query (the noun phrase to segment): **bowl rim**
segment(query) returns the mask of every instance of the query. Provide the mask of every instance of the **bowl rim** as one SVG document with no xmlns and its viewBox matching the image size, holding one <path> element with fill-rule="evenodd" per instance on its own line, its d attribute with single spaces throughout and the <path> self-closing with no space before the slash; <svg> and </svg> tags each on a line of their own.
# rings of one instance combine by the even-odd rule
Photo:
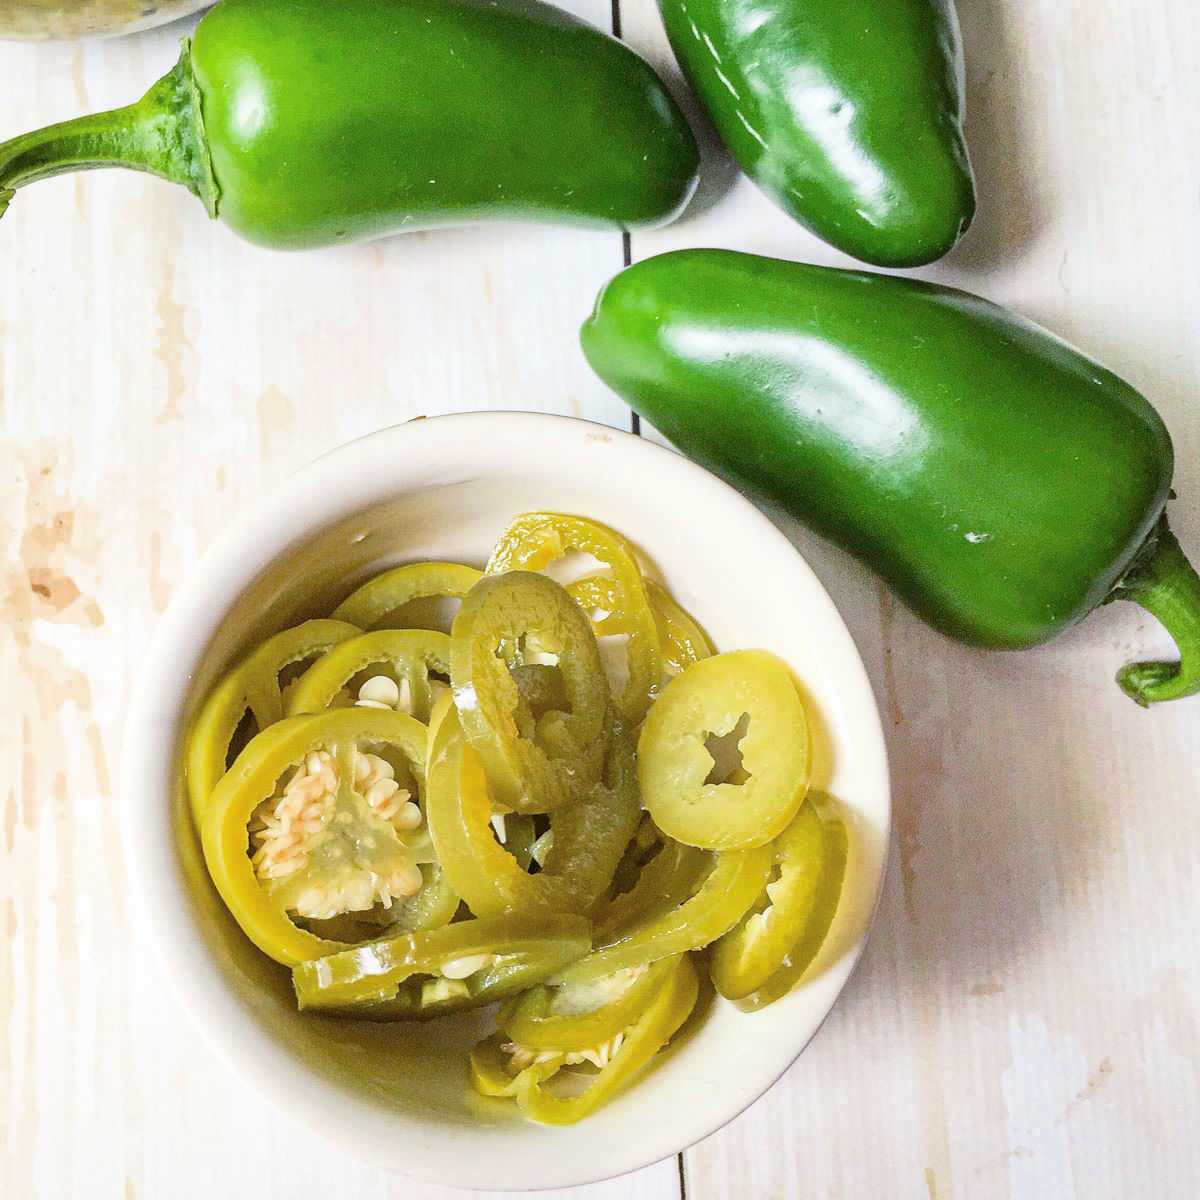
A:
<svg viewBox="0 0 1200 1200">
<path fill-rule="evenodd" d="M 128 704 L 119 762 L 118 797 L 126 870 L 139 922 L 179 1004 L 201 1038 L 228 1068 L 287 1118 L 317 1132 L 353 1155 L 415 1180 L 482 1191 L 513 1186 L 530 1191 L 579 1186 L 621 1176 L 678 1154 L 725 1126 L 765 1094 L 794 1063 L 833 1008 L 862 955 L 877 913 L 887 868 L 892 818 L 890 780 L 879 708 L 858 649 L 832 599 L 801 553 L 748 498 L 701 466 L 653 440 L 595 422 L 559 414 L 488 410 L 423 417 L 372 432 L 332 449 L 298 469 L 236 517 L 200 556 L 172 597 L 145 649 Z M 776 1063 L 749 1086 L 729 1087 L 727 1105 L 680 1141 L 648 1131 L 638 1151 L 608 1154 L 599 1172 L 550 1155 L 552 1161 L 526 1164 L 529 1176 L 516 1184 L 497 1181 L 495 1168 L 461 1155 L 449 1159 L 436 1139 L 412 1139 L 401 1163 L 377 1149 L 382 1126 L 329 1120 L 329 1110 L 312 1103 L 313 1074 L 252 1025 L 221 974 L 199 960 L 208 957 L 172 856 L 162 854 L 162 827 L 171 810 L 162 800 L 177 768 L 178 743 L 191 689 L 192 671 L 180 672 L 180 662 L 198 662 L 228 612 L 229 604 L 270 563 L 318 526 L 366 509 L 400 491 L 393 442 L 405 441 L 404 453 L 459 452 L 466 437 L 488 448 L 517 431 L 525 438 L 601 441 L 648 462 L 657 473 L 709 494 L 710 502 L 733 507 L 762 540 L 776 543 L 781 558 L 809 588 L 806 603 L 823 604 L 822 625 L 840 646 L 839 682 L 862 719 L 862 742 L 854 750 L 866 758 L 882 812 L 879 849 L 872 865 L 876 881 L 860 936 L 831 967 L 827 1008 L 808 1035 L 786 1047 Z M 383 487 L 360 467 L 364 457 L 392 467 Z M 246 1052 L 271 1059 L 269 1070 L 246 1071 Z"/>
</svg>

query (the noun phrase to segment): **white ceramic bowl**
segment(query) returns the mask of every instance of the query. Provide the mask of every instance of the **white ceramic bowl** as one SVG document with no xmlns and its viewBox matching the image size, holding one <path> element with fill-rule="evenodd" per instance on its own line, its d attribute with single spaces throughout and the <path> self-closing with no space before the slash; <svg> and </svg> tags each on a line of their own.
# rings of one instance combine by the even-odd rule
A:
<svg viewBox="0 0 1200 1200">
<path fill-rule="evenodd" d="M 578 1185 L 623 1173 L 669 1156 L 719 1128 L 764 1093 L 800 1053 L 834 1003 L 862 949 L 884 872 L 889 825 L 889 788 L 879 716 L 861 660 L 831 600 L 789 541 L 743 497 L 695 464 L 645 440 L 586 422 L 546 415 L 492 412 L 424 419 L 378 433 L 337 449 L 299 472 L 238 520 L 209 550 L 174 598 L 150 645 L 132 698 L 121 765 L 122 809 L 130 874 L 155 946 L 183 1007 L 228 1066 L 283 1110 L 367 1160 L 427 1181 L 469 1188 L 530 1189 Z M 295 1013 L 287 972 L 255 952 L 225 912 L 203 873 L 185 811 L 179 767 L 182 738 L 193 709 L 230 658 L 269 632 L 306 617 L 325 615 L 356 580 L 395 562 L 433 557 L 482 564 L 498 532 L 513 515 L 538 508 L 592 516 L 631 536 L 676 597 L 701 620 L 719 648 L 765 647 L 787 659 L 803 682 L 816 731 L 815 783 L 841 799 L 852 819 L 848 883 L 829 941 L 801 987 L 760 1013 L 746 1014 L 721 1001 L 628 1090 L 581 1124 L 560 1130 L 522 1122 L 504 1102 L 475 1099 L 467 1091 L 466 1050 L 486 1026 L 486 1017 L 451 1018 L 427 1025 L 372 1026 Z"/>
</svg>

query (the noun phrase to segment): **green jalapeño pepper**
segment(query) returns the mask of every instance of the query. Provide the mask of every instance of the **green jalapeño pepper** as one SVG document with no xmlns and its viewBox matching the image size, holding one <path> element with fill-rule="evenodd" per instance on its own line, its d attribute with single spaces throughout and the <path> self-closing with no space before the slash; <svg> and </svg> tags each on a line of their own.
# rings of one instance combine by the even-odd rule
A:
<svg viewBox="0 0 1200 1200">
<path fill-rule="evenodd" d="M 418 801 L 423 799 L 427 745 L 426 728 L 409 716 L 391 711 L 345 709 L 283 719 L 254 737 L 213 791 L 200 825 L 205 862 L 220 895 L 245 933 L 265 954 L 287 965 L 336 952 L 375 935 L 397 901 L 415 895 L 432 879 L 419 868 L 435 859 Z M 431 917 L 409 913 L 403 921 L 429 924 Z M 347 938 L 347 923 L 365 925 Z M 441 897 L 431 908 L 443 912 Z"/>
<path fill-rule="evenodd" d="M 193 816 L 198 823 L 213 790 L 226 771 L 228 763 L 242 747 L 237 744 L 239 731 L 249 724 L 248 735 L 265 729 L 282 717 L 285 705 L 281 676 L 289 668 L 324 655 L 331 647 L 359 635 L 359 628 L 341 620 L 312 620 L 267 639 L 224 676 L 207 698 L 189 733 L 186 751 L 186 783 Z"/>
<path fill-rule="evenodd" d="M 613 930 L 610 922 L 603 922 L 597 931 L 598 946 L 595 950 L 552 978 L 552 983 L 575 986 L 598 980 L 629 968 L 646 965 L 662 959 L 703 948 L 730 931 L 757 900 L 768 880 L 772 859 L 768 847 L 710 855 L 711 867 L 696 892 L 666 912 L 650 912 L 636 922 Z"/>
<path fill-rule="evenodd" d="M 754 991 L 736 1000 L 736 1006 L 744 1011 L 753 1011 L 772 1003 L 790 991 L 802 978 L 823 946 L 834 920 L 843 889 L 847 869 L 848 841 L 846 827 L 832 802 L 819 794 L 814 797 L 815 808 L 821 820 L 824 839 L 824 864 L 812 907 L 799 940 L 787 950 L 778 969 Z M 752 933 L 747 946 L 752 945 L 754 939 Z"/>
<path fill-rule="evenodd" d="M 436 930 L 383 939 L 294 966 L 293 978 L 300 1008 L 339 1011 L 370 1019 L 401 1019 L 433 1016 L 487 1004 L 528 988 L 586 951 L 590 943 L 590 926 L 584 917 L 556 915 L 520 921 L 512 917 L 466 920 Z"/>
<path fill-rule="evenodd" d="M 783 209 L 828 242 L 859 259 L 886 267 L 918 266 L 946 254 L 969 224 L 975 209 L 974 183 L 962 131 L 964 100 L 958 23 L 950 0 L 668 0 L 659 0 L 668 36 L 681 65 L 721 135 L 749 176 Z"/>
<path fill-rule="evenodd" d="M 662 662 L 665 673 L 671 676 L 678 675 L 690 665 L 712 655 L 715 651 L 708 636 L 692 616 L 678 604 L 666 589 L 652 580 L 644 580 L 646 590 L 659 632 L 662 654 Z"/>
<path fill-rule="evenodd" d="M 328 707 L 348 706 L 385 708 L 408 713 L 427 722 L 438 693 L 448 686 L 450 640 L 444 633 L 418 629 L 395 630 L 385 628 L 348 639 L 328 651 L 295 682 L 287 699 L 288 715 L 318 712 Z M 444 677 L 447 682 L 439 684 L 436 674 Z"/>
<path fill-rule="evenodd" d="M 763 493 L 875 568 L 916 612 L 942 631 L 975 646 L 1016 649 L 1043 643 L 1109 600 L 1125 597 L 1161 619 L 1180 647 L 1180 663 L 1138 663 L 1122 669 L 1118 682 L 1139 704 L 1176 698 L 1200 691 L 1200 581 L 1164 523 L 1174 461 L 1170 438 L 1159 415 L 1135 389 L 1034 324 L 974 295 L 913 280 L 821 268 L 724 251 L 702 250 L 667 254 L 639 263 L 608 283 L 582 333 L 584 352 L 598 374 L 680 449 L 745 487 Z"/>
<path fill-rule="evenodd" d="M 512 1042 L 501 1032 L 497 1032 L 477 1043 L 470 1053 L 470 1078 L 473 1089 L 482 1096 L 512 1098 L 516 1096 L 519 1078 L 530 1073 L 536 1074 L 539 1079 L 549 1079 L 564 1066 L 566 1054 L 560 1051 L 527 1052 L 519 1056 L 517 1044 Z"/>
<path fill-rule="evenodd" d="M 300 249 L 465 221 L 535 219 L 623 229 L 666 222 L 685 205 L 694 187 L 698 157 L 694 138 L 677 105 L 648 65 L 620 42 L 541 0 L 224 0 L 203 18 L 175 68 L 131 107 L 69 121 L 0 144 L 0 211 L 23 184 L 72 170 L 115 165 L 147 171 L 188 187 L 207 208 L 241 236 L 267 247 Z"/>
<path fill-rule="evenodd" d="M 367 631 L 379 626 L 390 626 L 409 604 L 418 601 L 441 599 L 462 599 L 482 576 L 480 571 L 462 564 L 439 562 L 417 562 L 392 568 L 372 578 L 358 588 L 338 606 L 333 615 L 335 619 L 348 622 Z"/>
<path fill-rule="evenodd" d="M 677 675 L 689 665 L 713 654 L 713 649 L 706 635 L 692 616 L 679 606 L 664 588 L 651 580 L 643 579 L 642 583 L 657 632 L 661 662 L 657 664 L 665 676 Z M 619 636 L 631 637 L 632 623 L 622 605 L 621 588 L 609 572 L 601 571 L 572 581 L 566 585 L 567 592 L 588 614 L 597 638 Z"/>
<path fill-rule="evenodd" d="M 632 547 L 620 534 L 592 520 L 563 514 L 533 512 L 518 517 L 501 533 L 487 567 L 489 573 L 517 570 L 539 571 L 571 552 L 590 555 L 607 566 L 606 580 L 610 586 L 604 600 L 604 617 L 592 620 L 597 636 L 620 634 L 627 637 L 628 678 L 615 702 L 622 719 L 632 727 L 643 718 L 660 685 L 662 672 L 659 630 Z M 587 585 L 567 590 L 590 613 L 601 601 L 592 599 Z"/>
<path fill-rule="evenodd" d="M 600 777 L 605 753 L 604 731 L 610 699 L 595 637 L 584 614 L 558 583 L 524 570 L 485 577 L 467 596 L 451 628 L 451 675 L 454 698 L 466 737 L 482 760 L 500 804 L 522 812 L 547 812 L 564 804 L 583 799 Z M 563 701 L 544 710 L 530 706 L 531 689 L 523 690 L 513 672 L 528 665 L 555 666 L 561 678 Z"/>
<path fill-rule="evenodd" d="M 696 662 L 671 681 L 644 721 L 638 744 L 638 775 L 647 811 L 664 834 L 686 844 L 714 850 L 743 849 L 768 843 L 790 823 L 805 797 L 810 773 L 810 739 L 807 719 L 795 684 L 785 664 L 766 651 L 747 650 L 727 653 Z M 737 737 L 741 761 L 721 782 L 709 782 L 719 764 L 707 748 L 707 735 Z"/>
<path fill-rule="evenodd" d="M 430 829 L 439 859 L 451 885 L 477 916 L 591 911 L 603 894 L 641 815 L 632 745 L 618 729 L 609 734 L 606 777 L 595 785 L 589 797 L 549 814 L 549 843 L 536 873 L 529 873 L 529 860 L 493 836 L 493 808 L 482 764 L 462 735 L 457 713 L 451 707 L 439 718 L 429 759 L 427 801 Z M 530 857 L 537 858 L 537 843 L 533 844 Z"/>
<path fill-rule="evenodd" d="M 423 880 L 418 890 L 409 896 L 395 899 L 382 915 L 381 924 L 394 934 L 436 929 L 449 924 L 459 908 L 460 899 L 450 885 L 448 879 L 438 863 L 434 861 L 418 865 Z"/>
<path fill-rule="evenodd" d="M 678 965 L 678 958 L 667 958 L 645 966 L 631 967 L 605 978 L 572 986 L 538 985 L 508 1000 L 498 1014 L 497 1022 L 500 1030 L 511 1042 L 540 1051 L 553 1050 L 581 1052 L 609 1041 L 620 1034 L 636 1021 L 652 996 L 659 991 Z"/>
<path fill-rule="evenodd" d="M 698 999 L 698 980 L 689 956 L 678 957 L 669 976 L 634 1022 L 608 1042 L 582 1052 L 537 1051 L 495 1036 L 480 1044 L 472 1054 L 472 1083 L 484 1095 L 514 1095 L 522 1114 L 531 1120 L 558 1125 L 572 1124 L 592 1113 L 640 1070 L 667 1043 L 689 1017 Z M 557 1094 L 547 1085 L 560 1070 L 578 1063 L 590 1063 L 599 1069 L 580 1094 Z M 504 1082 L 506 1073 L 515 1079 L 511 1087 Z M 510 1062 L 502 1062 L 507 1053 Z"/>
<path fill-rule="evenodd" d="M 596 937 L 598 944 L 610 943 L 638 925 L 643 926 L 677 908 L 695 894 L 713 869 L 713 855 L 664 837 L 660 834 L 659 850 L 644 859 L 631 885 L 619 891 L 597 917 Z M 614 889 L 618 885 L 614 874 Z"/>
<path fill-rule="evenodd" d="M 646 865 L 664 847 L 664 840 L 648 813 L 643 813 L 633 836 L 628 843 L 614 872 L 607 892 L 610 899 L 624 894 L 634 887 Z"/>
<path fill-rule="evenodd" d="M 742 1001 L 751 996 L 747 1007 L 758 1008 L 784 994 L 798 980 L 824 942 L 841 894 L 847 854 L 846 828 L 832 800 L 820 793 L 811 793 L 791 825 L 771 845 L 774 864 L 771 877 L 758 901 L 742 920 L 713 946 L 709 967 L 716 990 L 727 999 Z"/>
</svg>

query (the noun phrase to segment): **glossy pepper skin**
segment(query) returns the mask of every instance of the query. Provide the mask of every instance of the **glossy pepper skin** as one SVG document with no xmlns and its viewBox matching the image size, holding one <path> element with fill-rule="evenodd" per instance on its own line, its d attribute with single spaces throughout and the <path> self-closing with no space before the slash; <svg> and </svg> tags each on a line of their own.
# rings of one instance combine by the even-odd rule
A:
<svg viewBox="0 0 1200 1200">
<path fill-rule="evenodd" d="M 881 266 L 908 267 L 928 263 L 948 252 L 968 226 L 975 210 L 974 183 L 963 134 L 963 68 L 958 21 L 950 0 L 658 0 L 667 32 L 678 60 L 721 135 L 747 174 L 783 209 L 823 239 L 856 258 Z"/>
<path fill-rule="evenodd" d="M 916 612 L 942 631 L 975 646 L 1016 649 L 1045 642 L 1110 598 L 1129 597 L 1160 617 L 1180 647 L 1182 663 L 1134 664 L 1118 677 L 1128 694 L 1145 703 L 1200 691 L 1200 583 L 1162 519 L 1174 467 L 1171 440 L 1155 409 L 1133 388 L 1045 330 L 977 296 L 913 280 L 815 267 L 719 250 L 668 253 L 633 266 L 607 284 L 581 334 L 585 356 L 602 379 L 686 453 L 744 487 L 764 494 L 873 567 Z"/>
<path fill-rule="evenodd" d="M 136 105 L 72 121 L 0 144 L 0 212 L 15 188 L 39 178 L 92 166 L 122 165 L 150 171 L 188 186 L 213 214 L 250 241 L 277 248 L 304 248 L 476 220 L 536 219 L 622 229 L 666 222 L 682 208 L 694 188 L 698 155 L 688 124 L 650 67 L 618 41 L 541 0 L 223 0 L 203 18 L 176 67 Z"/>
</svg>

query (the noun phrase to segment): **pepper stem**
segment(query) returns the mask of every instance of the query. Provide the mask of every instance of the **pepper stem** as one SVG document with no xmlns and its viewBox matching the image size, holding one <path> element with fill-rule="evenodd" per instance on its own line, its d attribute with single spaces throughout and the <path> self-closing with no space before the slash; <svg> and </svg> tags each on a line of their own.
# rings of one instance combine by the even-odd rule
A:
<svg viewBox="0 0 1200 1200">
<path fill-rule="evenodd" d="M 1200 578 L 1169 529 L 1164 515 L 1147 545 L 1146 552 L 1117 587 L 1112 598 L 1129 600 L 1143 607 L 1162 623 L 1175 641 L 1180 653 L 1179 662 L 1140 662 L 1127 665 L 1118 672 L 1117 681 L 1124 692 L 1145 708 L 1152 703 L 1181 698 L 1200 692 Z"/>
<path fill-rule="evenodd" d="M 65 121 L 0 143 L 0 217 L 5 212 L 17 187 L 68 172 L 105 167 L 124 167 L 148 172 L 185 186 L 203 201 L 210 216 L 215 216 L 219 192 L 213 175 L 203 129 L 200 98 L 190 66 L 190 40 L 184 37 L 180 59 L 139 101 L 126 107 Z"/>
</svg>

